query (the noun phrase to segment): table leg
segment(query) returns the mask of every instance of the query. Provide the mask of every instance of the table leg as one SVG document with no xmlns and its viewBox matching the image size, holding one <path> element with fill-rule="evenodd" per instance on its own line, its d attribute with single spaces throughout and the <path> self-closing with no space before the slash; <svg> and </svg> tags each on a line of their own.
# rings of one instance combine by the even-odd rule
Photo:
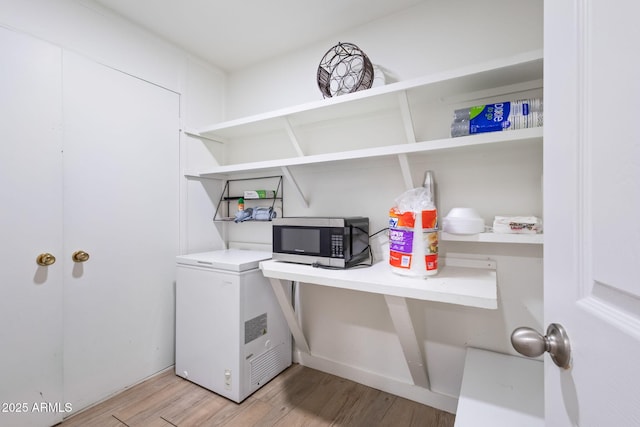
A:
<svg viewBox="0 0 640 427">
<path fill-rule="evenodd" d="M 269 278 L 272 287 L 277 300 L 283 313 L 296 344 L 299 349 L 310 354 L 310 349 L 301 327 L 298 321 L 294 310 L 284 290 L 284 286 L 288 285 L 279 279 Z"/>
<path fill-rule="evenodd" d="M 405 298 L 389 295 L 385 295 L 385 299 L 389 310 L 390 315 L 400 342 L 414 384 L 429 389 L 429 381 L 426 368 L 412 322 L 409 313 Z"/>
</svg>

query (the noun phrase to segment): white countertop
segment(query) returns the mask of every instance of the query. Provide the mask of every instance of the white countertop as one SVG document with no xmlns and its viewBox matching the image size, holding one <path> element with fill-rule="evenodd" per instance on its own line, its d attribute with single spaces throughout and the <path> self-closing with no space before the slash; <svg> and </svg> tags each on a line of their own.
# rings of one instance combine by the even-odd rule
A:
<svg viewBox="0 0 640 427">
<path fill-rule="evenodd" d="M 346 269 L 329 269 L 317 268 L 307 265 L 268 260 L 260 262 L 260 267 L 265 277 L 309 283 L 337 288 L 432 301 L 489 309 L 497 309 L 497 286 L 495 265 L 494 261 L 463 260 L 448 260 L 447 265 L 441 268 L 437 275 L 425 279 L 402 276 L 391 271 L 386 262 L 379 262 L 370 267 Z M 474 266 L 461 266 L 466 264 Z"/>
</svg>

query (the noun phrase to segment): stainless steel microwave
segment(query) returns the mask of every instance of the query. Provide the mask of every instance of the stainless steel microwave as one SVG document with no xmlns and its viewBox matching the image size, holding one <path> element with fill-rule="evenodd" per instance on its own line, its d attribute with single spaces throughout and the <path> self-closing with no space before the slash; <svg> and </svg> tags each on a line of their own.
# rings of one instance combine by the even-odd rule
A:
<svg viewBox="0 0 640 427">
<path fill-rule="evenodd" d="M 341 268 L 348 268 L 360 263 L 368 258 L 369 252 L 369 219 L 365 217 L 286 217 L 273 219 L 273 259 L 277 260 L 314 265 Z"/>
</svg>

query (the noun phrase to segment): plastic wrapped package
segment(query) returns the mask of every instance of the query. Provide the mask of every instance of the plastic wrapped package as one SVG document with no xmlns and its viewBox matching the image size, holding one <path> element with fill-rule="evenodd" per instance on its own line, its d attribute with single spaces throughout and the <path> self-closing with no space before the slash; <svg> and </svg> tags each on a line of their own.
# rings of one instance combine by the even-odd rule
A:
<svg viewBox="0 0 640 427">
<path fill-rule="evenodd" d="M 493 224 L 493 233 L 514 234 L 537 234 L 542 232 L 542 222 L 540 218 L 533 216 L 495 216 Z"/>
<path fill-rule="evenodd" d="M 399 196 L 395 201 L 395 205 L 389 210 L 389 262 L 391 270 L 399 274 L 417 277 L 424 277 L 436 274 L 438 270 L 438 219 L 437 210 L 433 202 L 432 192 L 429 188 L 420 187 L 408 191 Z"/>
</svg>

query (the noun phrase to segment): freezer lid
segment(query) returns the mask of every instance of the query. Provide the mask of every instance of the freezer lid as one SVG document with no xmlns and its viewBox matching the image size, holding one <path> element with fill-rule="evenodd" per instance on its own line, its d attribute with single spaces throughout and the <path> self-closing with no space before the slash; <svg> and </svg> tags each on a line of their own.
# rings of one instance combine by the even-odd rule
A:
<svg viewBox="0 0 640 427">
<path fill-rule="evenodd" d="M 222 250 L 198 253 L 184 255 L 175 257 L 178 265 L 197 266 L 236 272 L 240 272 L 258 268 L 259 261 L 271 259 L 272 252 L 238 249 L 228 249 Z"/>
</svg>

